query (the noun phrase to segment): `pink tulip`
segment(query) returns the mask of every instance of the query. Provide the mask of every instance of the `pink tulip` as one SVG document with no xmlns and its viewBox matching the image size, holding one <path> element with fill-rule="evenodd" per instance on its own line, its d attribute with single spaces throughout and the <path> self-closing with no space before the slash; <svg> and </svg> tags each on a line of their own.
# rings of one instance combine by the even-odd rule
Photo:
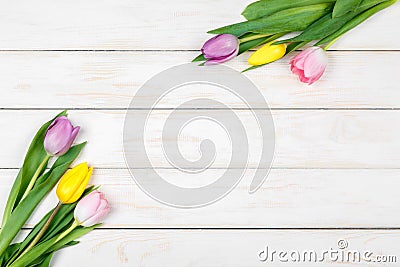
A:
<svg viewBox="0 0 400 267">
<path fill-rule="evenodd" d="M 44 140 L 44 147 L 47 153 L 52 156 L 61 156 L 65 154 L 70 148 L 78 133 L 80 129 L 80 126 L 74 128 L 66 116 L 61 116 L 54 120 L 47 130 Z"/>
<path fill-rule="evenodd" d="M 74 211 L 74 216 L 79 224 L 85 227 L 89 227 L 98 223 L 107 215 L 110 209 L 108 202 L 104 197 L 103 193 L 97 191 L 93 191 L 79 201 Z"/>
<path fill-rule="evenodd" d="M 293 58 L 290 62 L 291 67 L 291 71 L 298 76 L 301 82 L 306 83 L 310 85 L 319 79 L 323 74 L 327 65 L 328 61 L 327 55 L 323 49 L 319 47 L 310 47 L 303 51 Z"/>
</svg>

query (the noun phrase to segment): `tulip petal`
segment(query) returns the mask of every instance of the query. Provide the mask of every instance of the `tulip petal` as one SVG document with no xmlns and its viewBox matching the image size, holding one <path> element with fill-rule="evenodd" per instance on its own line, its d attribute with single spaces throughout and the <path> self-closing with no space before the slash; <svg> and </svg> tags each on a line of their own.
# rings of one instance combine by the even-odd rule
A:
<svg viewBox="0 0 400 267">
<path fill-rule="evenodd" d="M 71 187 L 74 189 L 71 189 L 70 198 L 69 198 L 67 203 L 73 203 L 77 201 L 82 195 L 86 187 L 89 182 L 91 175 L 92 175 L 93 167 L 90 168 L 85 170 L 85 173 L 83 173 L 77 177 L 75 180 L 75 184 Z"/>
<path fill-rule="evenodd" d="M 103 197 L 102 199 L 101 197 L 100 203 L 97 209 L 97 211 L 99 211 L 104 209 L 108 207 L 108 201 Z"/>
<path fill-rule="evenodd" d="M 308 82 L 309 85 L 313 84 L 314 82 L 320 79 L 324 72 L 324 71 L 321 71 L 317 76 L 310 78 L 310 80 Z M 323 69 L 325 70 L 325 68 Z"/>
<path fill-rule="evenodd" d="M 83 168 L 81 167 L 88 163 L 82 163 L 69 170 L 63 175 L 59 182 L 58 187 L 63 187 L 66 182 L 73 176 L 74 176 L 79 172 L 79 168 Z"/>
<path fill-rule="evenodd" d="M 70 202 L 74 203 L 75 202 L 81 197 L 87 186 L 90 180 L 91 176 L 93 172 L 93 167 L 90 167 L 83 181 L 80 181 L 79 187 L 76 190 L 73 196 L 71 197 Z"/>
<path fill-rule="evenodd" d="M 316 48 L 315 47 L 311 47 L 304 50 L 297 55 L 292 59 L 291 63 L 295 64 L 293 65 L 300 69 L 304 69 L 304 65 L 306 57 L 310 54 L 313 53 Z"/>
<path fill-rule="evenodd" d="M 304 83 L 308 83 L 309 78 L 308 80 L 308 78 L 303 75 L 305 74 L 300 74 L 298 77 L 300 81 Z"/>
<path fill-rule="evenodd" d="M 44 147 L 46 151 L 49 155 L 56 156 L 60 156 L 66 153 L 70 148 L 79 131 L 79 127 L 74 128 L 68 118 L 63 116 L 56 119 L 49 127 L 46 132 L 44 140 Z"/>
<path fill-rule="evenodd" d="M 104 197 L 102 193 L 98 191 L 94 191 L 88 195 L 81 200 L 76 207 L 74 213 L 75 218 L 79 223 L 79 224 L 83 226 L 88 227 L 100 222 L 108 213 L 110 209 L 108 202 Z"/>
<path fill-rule="evenodd" d="M 239 50 L 237 50 L 239 49 L 235 50 L 232 54 L 227 56 L 228 57 L 222 58 L 211 59 L 205 62 L 205 65 L 214 65 L 223 63 L 228 61 L 234 58 L 238 55 Z"/>
<path fill-rule="evenodd" d="M 292 72 L 299 77 L 300 81 L 306 83 L 310 85 L 319 79 L 323 74 L 325 70 L 328 60 L 325 51 L 319 47 L 310 47 L 302 52 L 290 61 L 291 68 L 290 66 Z"/>
<path fill-rule="evenodd" d="M 317 51 L 313 52 L 315 53 L 309 55 L 304 65 L 304 72 L 306 77 L 308 77 L 321 76 L 321 72 L 323 73 L 328 62 L 328 60 L 325 54 L 326 53 L 320 53 Z"/>
<path fill-rule="evenodd" d="M 208 59 L 224 58 L 231 54 L 237 50 L 238 50 L 239 41 L 236 36 L 229 34 L 220 34 L 208 40 L 203 46 L 201 50 L 205 58 Z"/>
<path fill-rule="evenodd" d="M 80 127 L 78 126 L 73 129 L 70 136 L 66 139 L 67 141 L 67 142 L 62 149 L 58 152 L 55 154 L 58 156 L 65 154 L 70 148 L 76 137 L 80 129 Z"/>
<path fill-rule="evenodd" d="M 67 172 L 61 179 L 58 185 L 56 192 L 59 199 L 62 203 L 67 204 L 73 203 L 79 199 L 83 192 L 88 182 L 87 177 L 91 175 L 90 170 L 86 162 L 78 165 L 72 169 Z"/>
<path fill-rule="evenodd" d="M 81 225 L 85 227 L 89 227 L 95 224 L 100 223 L 103 218 L 109 213 L 110 209 L 109 207 L 106 208 L 99 211 L 93 216 L 87 220 L 81 223 Z"/>
<path fill-rule="evenodd" d="M 95 214 L 100 203 L 101 195 L 99 191 L 93 191 L 79 201 L 75 209 L 74 214 L 75 217 L 80 223 L 83 222 L 94 215 Z"/>
<path fill-rule="evenodd" d="M 252 54 L 248 59 L 248 63 L 253 66 L 258 66 L 270 63 L 275 61 L 281 58 L 285 55 L 286 51 L 286 46 L 285 44 L 273 45 L 273 42 L 271 42 L 266 44 Z"/>
<path fill-rule="evenodd" d="M 46 133 L 44 141 L 44 146 L 46 150 L 49 154 L 54 155 L 58 154 L 60 150 L 61 150 L 65 147 L 69 140 L 70 135 L 73 129 L 72 125 L 66 117 L 63 116 L 58 118 L 51 124 Z"/>
</svg>

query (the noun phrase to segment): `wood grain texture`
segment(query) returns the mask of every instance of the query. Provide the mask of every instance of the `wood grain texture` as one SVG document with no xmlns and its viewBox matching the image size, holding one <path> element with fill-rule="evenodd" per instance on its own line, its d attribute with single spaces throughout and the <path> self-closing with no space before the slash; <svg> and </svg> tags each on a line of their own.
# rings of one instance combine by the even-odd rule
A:
<svg viewBox="0 0 400 267">
<path fill-rule="evenodd" d="M 398 129 L 400 122 L 399 110 L 309 110 L 305 111 L 273 110 L 273 116 L 275 125 L 276 145 L 275 156 L 273 167 L 280 168 L 400 168 L 400 163 Z M 99 111 L 77 110 L 69 112 L 72 120 L 76 125 L 81 125 L 82 129 L 78 137 L 77 142 L 88 140 L 88 144 L 80 158 L 86 160 L 97 167 L 106 168 L 125 168 L 122 136 L 125 111 L 115 111 L 111 110 Z M 0 168 L 19 168 L 30 139 L 42 123 L 55 115 L 59 111 L 51 110 L 26 111 L 0 111 L 0 127 L 7 130 L 2 131 L 0 137 Z M 201 141 L 207 138 L 214 141 L 217 149 L 216 158 L 211 167 L 216 168 L 226 168 L 229 164 L 231 153 L 228 135 L 217 125 L 201 120 L 187 126 L 179 137 L 167 139 L 167 143 L 178 143 L 183 155 L 195 160 L 199 155 L 199 146 Z M 164 121 L 172 110 L 155 110 L 150 114 L 145 141 L 147 153 L 154 167 L 172 167 L 163 153 L 162 143 L 160 139 Z M 241 119 L 246 130 L 249 149 L 248 166 L 252 168 L 259 166 L 259 161 L 262 141 L 257 124 L 251 112 L 246 110 L 236 110 L 235 114 Z M 197 111 L 187 110 L 180 110 L 174 119 L 178 120 L 189 113 L 195 115 Z M 225 110 L 210 110 L 222 114 L 230 112 Z M 137 168 L 148 167 L 140 162 L 136 163 Z M 208 131 L 199 131 L 203 127 L 210 127 Z M 243 167 L 243 165 L 234 163 L 233 167 Z M 133 140 L 132 146 L 136 146 L 138 140 Z M 139 109 L 138 113 L 148 111 Z"/>
<path fill-rule="evenodd" d="M 146 195 L 136 184 L 129 174 L 128 170 L 118 169 L 96 169 L 90 183 L 102 185 L 100 190 L 105 193 L 112 207 L 112 211 L 102 227 L 109 228 L 222 228 L 314 228 L 395 227 L 400 228 L 400 223 L 394 215 L 400 213 L 400 199 L 398 193 L 400 170 L 352 170 L 312 169 L 305 170 L 297 169 L 273 169 L 263 185 L 255 194 L 249 194 L 249 185 L 255 171 L 248 171 L 238 186 L 224 198 L 216 203 L 199 209 L 182 209 L 170 207 L 160 203 Z M 156 171 L 166 180 L 177 185 L 189 187 L 205 185 L 221 176 L 224 170 L 209 170 L 198 175 L 189 175 L 176 170 L 160 169 Z M 2 210 L 13 180 L 16 175 L 17 170 L 0 170 L 0 209 Z M 57 198 L 55 192 L 51 192 L 25 227 L 31 227 L 49 210 L 57 204 Z M 149 174 L 147 170 L 142 170 L 141 175 L 146 178 Z"/>
<path fill-rule="evenodd" d="M 242 230 L 233 231 L 219 230 L 162 231 L 156 230 L 134 231 L 97 230 L 82 238 L 82 243 L 76 247 L 68 248 L 56 254 L 52 262 L 56 266 L 129 266 L 185 266 L 303 266 L 344 266 L 348 267 L 359 266 L 379 267 L 384 266 L 398 266 L 399 252 L 393 244 L 400 242 L 400 231 L 362 231 L 358 230 L 346 231 L 304 231 L 254 230 L 250 231 Z M 322 263 L 308 262 L 282 263 L 278 261 L 276 255 L 272 264 L 270 260 L 263 262 L 258 259 L 258 254 L 267 247 L 271 251 L 299 251 L 303 256 L 305 251 L 315 251 L 321 260 L 323 252 L 329 249 L 343 251 L 338 248 L 338 240 L 344 240 L 348 242 L 348 249 L 342 250 L 346 252 L 357 251 L 364 254 L 366 250 L 372 253 L 371 260 L 376 260 L 378 256 L 394 256 L 397 262 L 391 263 L 365 262 L 366 257 L 360 262 L 351 263 L 326 261 Z"/>
<path fill-rule="evenodd" d="M 400 255 L 396 246 L 400 240 L 399 222 L 400 202 L 398 191 L 400 183 L 400 140 L 398 136 L 400 121 L 400 104 L 397 69 L 400 58 L 399 3 L 373 17 L 346 35 L 330 49 L 328 69 L 320 81 L 312 86 L 301 84 L 289 71 L 288 58 L 246 74 L 257 86 L 273 111 L 276 131 L 276 152 L 272 171 L 260 190 L 253 194 L 248 193 L 250 181 L 258 164 L 260 140 L 251 113 L 247 110 L 236 110 L 247 130 L 250 150 L 249 167 L 239 185 L 227 196 L 215 204 L 198 209 L 177 209 L 159 203 L 144 193 L 130 176 L 124 161 L 122 135 L 125 111 L 137 90 L 154 75 L 170 67 L 190 61 L 209 37 L 207 30 L 244 20 L 239 14 L 252 0 L 187 1 L 175 0 L 150 2 L 143 0 L 54 1 L 44 0 L 40 2 L 24 1 L 3 3 L 0 12 L 0 129 L 0 212 L 4 209 L 5 201 L 31 138 L 42 123 L 52 117 L 61 109 L 68 108 L 73 122 L 82 127 L 78 141 L 89 140 L 88 146 L 77 162 L 85 160 L 96 167 L 92 183 L 99 184 L 113 207 L 102 228 L 82 237 L 80 245 L 58 252 L 51 266 L 263 266 L 267 264 L 259 261 L 256 254 L 267 245 L 276 250 L 324 250 L 337 247 L 339 238 L 348 241 L 350 250 L 372 251 L 376 255 L 395 255 L 398 263 L 383 263 L 328 264 L 342 266 L 399 266 Z M 176 92 L 162 100 L 153 115 L 146 138 L 148 151 L 159 174 L 171 183 L 191 187 L 204 185 L 215 180 L 225 171 L 230 155 L 224 136 L 215 128 L 200 132 L 197 127 L 188 128 L 181 137 L 167 141 L 178 142 L 183 153 L 190 158 L 197 158 L 200 141 L 207 137 L 219 144 L 218 156 L 212 168 L 198 175 L 188 175 L 172 168 L 161 152 L 159 143 L 163 121 L 171 109 L 188 100 L 206 96 L 235 108 L 247 108 L 240 100 L 213 88 L 192 86 Z M 58 201 L 52 191 L 25 226 L 29 228 Z M 247 66 L 248 53 L 227 64 L 240 71 Z M 145 177 L 150 174 L 137 163 L 138 172 Z M 274 263 L 270 266 L 286 266 L 290 264 Z M 315 266 L 307 262 L 295 266 Z M 141 113 L 150 107 L 143 104 Z M 225 110 L 210 110 L 210 112 L 229 112 Z M 194 109 L 182 113 L 196 113 Z"/>
<path fill-rule="evenodd" d="M 245 6 L 254 1 L 248 0 L 244 1 L 236 0 L 209 1 L 195 0 L 190 1 L 178 0 L 169 1 L 161 0 L 150 3 L 145 0 L 134 1 L 124 0 L 111 1 L 101 0 L 57 2 L 46 0 L 38 5 L 29 1 L 25 1 L 16 3 L 10 2 L 2 6 L 0 13 L 0 49 L 5 50 L 61 50 L 92 49 L 105 50 L 176 50 L 199 49 L 204 41 L 211 36 L 205 33 L 210 29 L 245 20 L 239 15 Z M 400 34 L 398 29 L 400 5 L 396 4 L 389 9 L 378 14 L 343 38 L 333 49 L 387 50 L 400 48 L 399 41 L 392 37 Z"/>
<path fill-rule="evenodd" d="M 135 94 L 144 83 L 158 73 L 170 67 L 189 62 L 197 53 L 193 52 L 25 52 L 0 52 L 1 90 L 5 92 L 0 99 L 0 108 L 114 108 L 123 109 L 127 107 Z M 398 95 L 397 66 L 400 59 L 400 52 L 348 52 L 329 52 L 329 65 L 322 79 L 312 86 L 303 84 L 290 72 L 287 58 L 267 66 L 245 73 L 259 89 L 270 106 L 276 108 L 400 108 L 400 99 Z M 164 108 L 175 108 L 179 103 L 205 96 L 220 101 L 232 107 L 246 107 L 244 103 L 229 93 L 224 93 L 214 87 L 197 86 L 188 86 L 164 97 L 157 107 Z M 244 70 L 247 66 L 247 56 L 243 55 L 227 64 L 237 70 Z M 143 107 L 148 109 L 147 98 L 143 98 Z M 263 106 L 261 103 L 249 103 L 254 106 Z M 149 91 L 149 98 L 153 96 Z"/>
</svg>

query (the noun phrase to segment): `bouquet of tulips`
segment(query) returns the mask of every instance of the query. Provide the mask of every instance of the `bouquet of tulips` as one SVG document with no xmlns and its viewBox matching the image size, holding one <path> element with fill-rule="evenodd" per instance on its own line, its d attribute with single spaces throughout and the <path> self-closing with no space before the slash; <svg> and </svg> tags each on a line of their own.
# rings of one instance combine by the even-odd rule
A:
<svg viewBox="0 0 400 267">
<path fill-rule="evenodd" d="M 82 163 L 69 170 L 70 166 L 84 147 L 86 142 L 72 146 L 73 142 L 78 134 L 80 127 L 74 127 L 68 119 L 66 110 L 41 127 L 34 138 L 27 152 L 25 159 L 12 187 L 5 208 L 0 233 L 0 267 L 49 266 L 51 258 L 57 250 L 77 244 L 76 239 L 89 232 L 95 228 L 110 209 L 107 201 L 95 186 L 87 186 L 93 170 L 87 163 Z M 41 219 L 25 238 L 22 242 L 11 243 L 44 197 L 50 192 L 58 182 L 56 193 L 59 200 L 58 204 Z"/>
<path fill-rule="evenodd" d="M 249 50 L 259 46 L 264 45 L 249 57 L 248 62 L 251 66 L 246 71 L 271 63 L 296 50 L 313 43 L 314 46 L 304 50 L 290 61 L 291 71 L 299 77 L 301 82 L 311 84 L 318 80 L 324 72 L 327 64 L 327 57 L 325 51 L 336 41 L 347 32 L 361 23 L 374 14 L 394 4 L 398 0 L 259 0 L 246 7 L 242 14 L 247 21 L 230 25 L 207 32 L 218 35 L 204 43 L 201 54 L 192 61 L 205 61 L 205 65 L 219 64 L 227 61 Z M 292 38 L 284 36 L 290 33 L 298 34 Z"/>
</svg>

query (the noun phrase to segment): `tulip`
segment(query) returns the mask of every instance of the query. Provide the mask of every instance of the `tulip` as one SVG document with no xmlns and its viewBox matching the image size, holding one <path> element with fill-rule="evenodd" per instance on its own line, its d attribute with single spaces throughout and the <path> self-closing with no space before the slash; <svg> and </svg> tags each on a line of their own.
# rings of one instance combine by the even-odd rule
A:
<svg viewBox="0 0 400 267">
<path fill-rule="evenodd" d="M 61 116 L 56 119 L 49 127 L 45 135 L 44 142 L 44 147 L 47 153 L 52 156 L 61 156 L 65 154 L 70 148 L 79 131 L 80 127 L 79 126 L 74 128 L 70 121 L 65 116 Z"/>
<path fill-rule="evenodd" d="M 272 42 L 266 44 L 262 47 L 252 54 L 248 60 L 249 65 L 257 66 L 267 64 L 275 61 L 281 58 L 285 55 L 286 51 L 286 45 L 284 44 L 273 45 Z"/>
<path fill-rule="evenodd" d="M 327 55 L 323 49 L 319 47 L 311 47 L 306 49 L 293 58 L 290 62 L 291 67 L 291 71 L 298 76 L 301 82 L 306 83 L 310 85 L 319 79 L 323 74 L 326 68 L 328 61 Z"/>
<path fill-rule="evenodd" d="M 201 50 L 203 55 L 205 59 L 207 59 L 206 65 L 213 65 L 222 63 L 230 60 L 238 55 L 240 42 L 236 36 L 229 34 L 220 34 L 208 40 L 203 46 Z"/>
<path fill-rule="evenodd" d="M 72 169 L 66 172 L 61 178 L 57 188 L 56 193 L 60 201 L 55 208 L 45 223 L 32 241 L 29 245 L 23 252 L 20 256 L 21 257 L 31 250 L 40 240 L 50 225 L 51 222 L 54 218 L 60 209 L 63 204 L 70 204 L 76 202 L 82 195 L 90 179 L 93 170 L 93 166 L 89 168 L 86 162 L 78 165 Z"/>
<path fill-rule="evenodd" d="M 102 193 L 98 191 L 93 191 L 80 200 L 76 206 L 74 212 L 75 219 L 68 229 L 58 235 L 56 239 L 49 244 L 48 240 L 42 243 L 48 250 L 53 245 L 57 243 L 73 231 L 78 226 L 90 227 L 100 222 L 108 213 L 110 209 L 107 201 Z M 62 205 L 66 203 L 59 202 L 45 223 L 35 237 L 31 242 L 28 247 L 24 249 L 20 255 L 16 254 L 12 257 L 10 267 L 27 266 L 26 264 L 31 257 L 37 258 L 35 248 L 40 249 L 34 245 L 36 245 L 49 227 L 52 221 Z M 76 182 L 86 185 L 88 180 L 89 180 L 92 169 L 87 166 L 87 163 L 82 163 L 71 170 L 61 179 L 66 181 L 64 187 L 68 187 L 68 184 L 73 185 L 71 181 L 73 176 L 80 173 L 85 169 L 87 174 L 83 180 Z M 71 194 L 73 199 L 78 194 Z M 58 187 L 57 189 L 57 195 L 59 196 Z M 76 192 L 80 191 L 79 188 Z M 82 193 L 78 195 L 80 197 Z"/>
<path fill-rule="evenodd" d="M 74 128 L 66 116 L 61 116 L 56 118 L 48 128 L 45 135 L 43 144 L 47 154 L 39 165 L 36 171 L 32 177 L 21 199 L 21 200 L 25 199 L 28 194 L 32 189 L 37 179 L 42 171 L 47 165 L 49 159 L 53 156 L 61 156 L 65 154 L 70 148 L 79 131 L 80 127 L 79 126 Z"/>
<path fill-rule="evenodd" d="M 81 225 L 85 227 L 89 227 L 98 223 L 107 215 L 110 209 L 108 202 L 104 197 L 102 193 L 98 191 L 93 191 L 79 201 L 74 211 L 74 215 L 75 219 L 79 225 Z"/>
<path fill-rule="evenodd" d="M 93 171 L 93 167 L 89 167 L 86 162 L 78 165 L 64 174 L 61 179 L 59 183 L 57 188 L 56 193 L 60 201 L 64 204 L 68 204 L 76 202 L 82 195 L 89 181 Z"/>
<path fill-rule="evenodd" d="M 104 197 L 103 193 L 97 191 L 93 191 L 79 201 L 75 208 L 74 212 L 74 216 L 75 220 L 70 226 L 70 227 L 58 236 L 55 242 L 56 243 L 62 239 L 75 229 L 75 228 L 79 226 L 90 227 L 100 222 L 108 213 L 110 209 L 108 202 Z"/>
</svg>

